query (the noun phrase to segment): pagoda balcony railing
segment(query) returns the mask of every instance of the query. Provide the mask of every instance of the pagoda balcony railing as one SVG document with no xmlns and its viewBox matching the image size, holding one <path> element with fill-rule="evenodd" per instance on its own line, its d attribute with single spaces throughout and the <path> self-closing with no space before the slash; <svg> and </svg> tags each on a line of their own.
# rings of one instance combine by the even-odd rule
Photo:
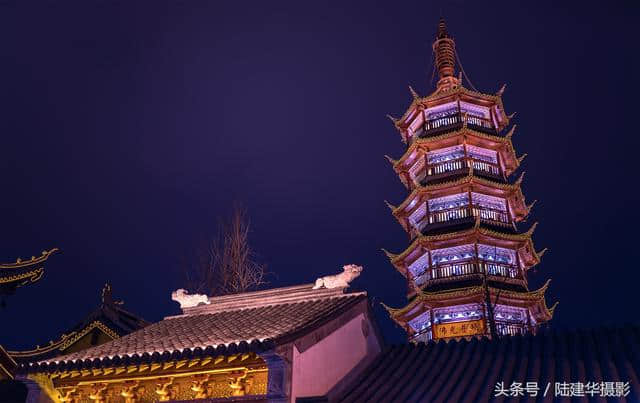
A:
<svg viewBox="0 0 640 403">
<path fill-rule="evenodd" d="M 463 112 L 457 112 L 448 115 L 435 118 L 426 121 L 419 131 L 416 137 L 429 137 L 456 130 L 463 128 L 465 121 L 467 126 L 472 129 L 490 134 L 497 134 L 497 131 L 492 122 L 487 119 L 467 114 Z"/>
<path fill-rule="evenodd" d="M 470 221 L 479 216 L 482 221 L 495 225 L 506 227 L 512 226 L 510 218 L 507 212 L 478 205 L 470 205 L 465 206 L 458 206 L 451 208 L 431 212 L 417 225 L 422 231 L 431 227 L 438 226 L 438 224 L 452 224 L 464 221 Z"/>
<path fill-rule="evenodd" d="M 430 326 L 414 334 L 410 339 L 414 342 L 427 342 L 432 340 L 433 339 L 432 334 L 432 330 Z"/>
<path fill-rule="evenodd" d="M 478 171 L 478 173 L 498 179 L 504 179 L 498 164 L 473 158 L 468 158 L 462 157 L 460 158 L 431 164 L 427 164 L 425 174 L 419 179 L 427 182 L 438 179 L 453 174 L 461 174 L 468 173 L 469 168 L 472 164 L 474 171 Z"/>
<path fill-rule="evenodd" d="M 521 271 L 515 265 L 475 259 L 440 265 L 436 265 L 415 277 L 415 281 L 418 286 L 423 286 L 428 282 L 433 280 L 448 279 L 454 279 L 464 276 L 486 273 L 489 276 L 493 276 L 514 279 L 522 279 Z"/>
<path fill-rule="evenodd" d="M 518 323 L 510 323 L 506 322 L 496 321 L 496 330 L 499 335 L 510 335 L 527 334 L 527 328 L 524 324 Z"/>
<path fill-rule="evenodd" d="M 483 118 L 475 116 L 470 115 L 466 115 L 467 126 L 475 130 L 492 134 L 496 134 L 496 130 L 493 124 L 490 120 Z"/>
</svg>

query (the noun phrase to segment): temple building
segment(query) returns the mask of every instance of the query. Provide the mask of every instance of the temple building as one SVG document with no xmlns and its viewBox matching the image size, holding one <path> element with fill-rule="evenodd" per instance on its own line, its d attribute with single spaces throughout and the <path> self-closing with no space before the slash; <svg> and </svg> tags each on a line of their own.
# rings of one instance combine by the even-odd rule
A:
<svg viewBox="0 0 640 403">
<path fill-rule="evenodd" d="M 426 97 L 419 97 L 412 88 L 413 101 L 402 117 L 393 121 L 408 149 L 398 161 L 387 156 L 410 195 L 397 207 L 387 203 L 395 217 L 407 233 L 411 242 L 409 248 L 398 254 L 386 253 L 394 267 L 406 278 L 408 304 L 400 309 L 387 308 L 392 319 L 404 328 L 413 342 L 484 335 L 491 336 L 535 332 L 538 327 L 551 319 L 554 307 L 548 308 L 543 297 L 549 281 L 540 290 L 530 291 L 527 280 L 527 271 L 539 264 L 544 251 L 536 251 L 531 239 L 536 223 L 525 230 L 521 229 L 534 203 L 527 204 L 521 188 L 524 172 L 513 179 L 524 157 L 516 155 L 511 139 L 516 125 L 509 127 L 513 116 L 506 114 L 501 98 L 504 87 L 493 96 L 464 88 L 461 73 L 456 77 L 457 55 L 454 41 L 448 34 L 445 22 L 441 19 L 433 46 L 435 64 L 439 77 L 435 91 Z"/>
<path fill-rule="evenodd" d="M 46 345 L 38 345 L 34 348 L 28 350 L 14 351 L 8 351 L 8 355 L 19 364 L 24 363 L 36 362 L 80 351 L 118 338 L 149 325 L 146 321 L 122 308 L 123 302 L 114 300 L 112 294 L 112 287 L 107 283 L 102 290 L 100 306 L 91 312 L 74 327 L 66 331 L 54 340 L 49 341 Z"/>
<path fill-rule="evenodd" d="M 29 401 L 78 402 L 137 402 L 205 400 L 210 401 L 290 401 L 309 396 L 329 396 L 330 401 L 347 387 L 351 377 L 373 361 L 382 350 L 382 339 L 374 321 L 366 292 L 345 292 L 346 283 L 315 282 L 315 283 L 211 298 L 199 295 L 180 295 L 182 312 L 101 345 L 36 362 L 23 362 L 19 367 L 20 378 L 29 388 Z"/>
<path fill-rule="evenodd" d="M 16 292 L 17 288 L 34 283 L 41 279 L 44 273 L 44 263 L 58 249 L 54 248 L 48 251 L 43 251 L 39 257 L 33 256 L 29 259 L 25 260 L 19 258 L 13 263 L 0 263 L 0 309 L 4 309 L 6 304 L 5 299 Z M 9 379 L 13 379 L 13 374 L 18 364 L 12 356 L 0 344 L 0 380 Z"/>
<path fill-rule="evenodd" d="M 210 298 L 193 298 L 194 303 L 181 305 L 183 312 L 101 345 L 53 358 L 19 364 L 17 379 L 24 383 L 26 402 L 79 402 L 129 403 L 166 401 L 183 402 L 289 402 L 293 403 L 360 402 L 502 401 L 495 396 L 504 389 L 520 385 L 518 401 L 567 401 L 569 385 L 581 385 L 585 393 L 572 397 L 571 401 L 585 402 L 615 397 L 619 402 L 636 402 L 640 397 L 638 362 L 640 347 L 640 327 L 635 326 L 559 332 L 546 329 L 534 333 L 516 334 L 498 338 L 472 337 L 384 346 L 372 314 L 370 302 L 365 292 L 346 292 L 346 286 L 316 283 Z M 529 388 L 522 389 L 525 380 Z"/>
</svg>

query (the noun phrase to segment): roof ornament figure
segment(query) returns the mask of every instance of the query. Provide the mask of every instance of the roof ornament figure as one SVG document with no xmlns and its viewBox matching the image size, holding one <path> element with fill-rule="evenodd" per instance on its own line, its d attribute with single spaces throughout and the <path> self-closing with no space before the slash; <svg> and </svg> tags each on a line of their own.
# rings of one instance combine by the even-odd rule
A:
<svg viewBox="0 0 640 403">
<path fill-rule="evenodd" d="M 364 267 L 352 264 L 347 265 L 343 266 L 343 272 L 339 274 L 326 276 L 317 279 L 314 284 L 313 289 L 327 288 L 328 289 L 341 288 L 345 288 L 349 287 L 350 282 L 352 281 L 360 275 Z"/>
<path fill-rule="evenodd" d="M 413 99 L 415 100 L 420 98 L 420 97 L 416 91 L 409 85 L 408 87 Z"/>
<path fill-rule="evenodd" d="M 172 299 L 180 304 L 180 308 L 188 308 L 197 306 L 202 305 L 206 305 L 210 304 L 209 297 L 205 294 L 189 294 L 187 290 L 183 289 L 179 289 L 172 292 Z"/>
<path fill-rule="evenodd" d="M 503 84 L 501 88 L 496 92 L 496 96 L 500 97 L 501 96 L 503 95 L 507 85 L 506 83 L 504 84 Z"/>
<path fill-rule="evenodd" d="M 125 303 L 122 301 L 117 301 L 113 299 L 112 291 L 112 287 L 109 283 L 105 283 L 105 284 L 102 290 L 102 294 L 101 296 L 103 305 L 113 306 L 116 305 L 122 305 Z"/>
</svg>

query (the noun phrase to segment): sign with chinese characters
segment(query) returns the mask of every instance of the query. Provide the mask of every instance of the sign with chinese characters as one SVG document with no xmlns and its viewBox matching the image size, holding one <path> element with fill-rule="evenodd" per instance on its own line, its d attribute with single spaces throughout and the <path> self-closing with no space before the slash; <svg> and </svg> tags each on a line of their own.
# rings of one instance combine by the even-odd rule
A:
<svg viewBox="0 0 640 403">
<path fill-rule="evenodd" d="M 433 328 L 433 334 L 434 338 L 462 337 L 485 333 L 485 323 L 483 319 L 478 320 L 464 321 L 451 323 L 435 324 Z"/>
</svg>

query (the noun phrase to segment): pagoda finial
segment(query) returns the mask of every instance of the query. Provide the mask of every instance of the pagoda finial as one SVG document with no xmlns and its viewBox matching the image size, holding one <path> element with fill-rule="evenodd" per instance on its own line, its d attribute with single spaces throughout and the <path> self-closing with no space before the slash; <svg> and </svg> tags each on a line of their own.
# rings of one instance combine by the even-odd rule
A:
<svg viewBox="0 0 640 403">
<path fill-rule="evenodd" d="M 439 39 L 448 38 L 448 34 L 445 20 L 443 16 L 441 16 L 439 22 L 438 26 L 437 39 Z"/>
<path fill-rule="evenodd" d="M 436 39 L 433 43 L 432 47 L 435 55 L 435 62 L 438 73 L 440 79 L 437 85 L 438 90 L 448 89 L 456 86 L 459 84 L 459 80 L 455 76 L 455 64 L 456 60 L 455 43 L 453 39 L 449 37 L 444 18 L 441 17 L 438 25 L 438 29 Z"/>
<path fill-rule="evenodd" d="M 416 100 L 420 98 L 420 97 L 414 89 L 409 85 L 408 87 L 413 99 Z"/>
</svg>

